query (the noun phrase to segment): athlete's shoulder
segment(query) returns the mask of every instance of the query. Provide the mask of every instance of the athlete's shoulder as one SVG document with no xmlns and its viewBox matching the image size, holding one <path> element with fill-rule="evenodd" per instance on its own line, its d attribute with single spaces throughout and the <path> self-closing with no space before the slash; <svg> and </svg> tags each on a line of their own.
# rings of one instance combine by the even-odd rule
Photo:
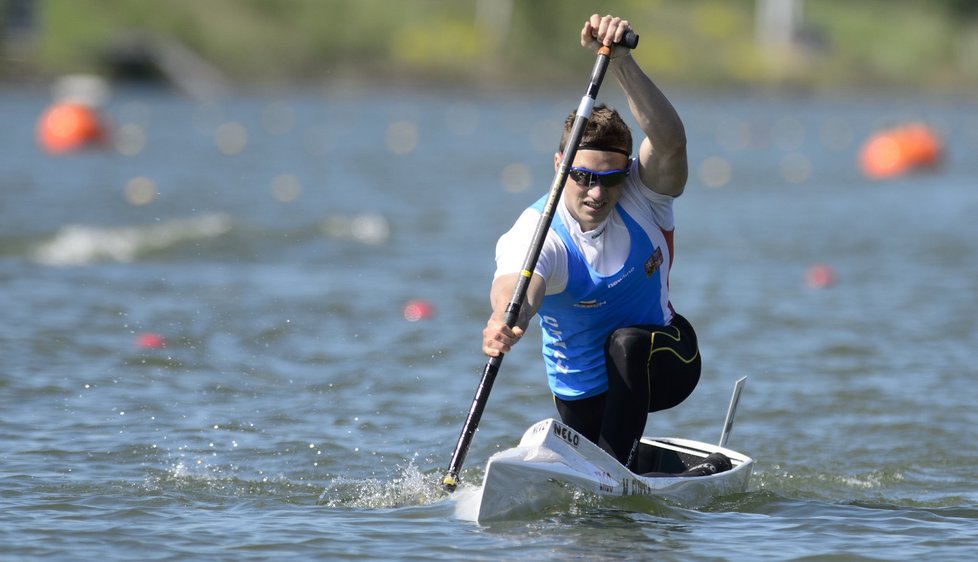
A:
<svg viewBox="0 0 978 562">
<path fill-rule="evenodd" d="M 620 203 L 626 212 L 641 223 L 650 226 L 655 226 L 662 229 L 671 230 L 674 226 L 673 206 L 674 198 L 670 196 L 656 193 L 644 186 L 639 180 L 630 178 L 624 189 Z"/>
</svg>

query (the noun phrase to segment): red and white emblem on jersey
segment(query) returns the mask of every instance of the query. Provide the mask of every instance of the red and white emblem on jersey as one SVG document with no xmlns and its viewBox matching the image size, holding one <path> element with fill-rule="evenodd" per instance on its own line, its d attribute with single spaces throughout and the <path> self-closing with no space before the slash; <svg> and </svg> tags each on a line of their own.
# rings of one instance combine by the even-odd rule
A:
<svg viewBox="0 0 978 562">
<path fill-rule="evenodd" d="M 663 263 L 663 256 L 660 248 L 656 248 L 652 254 L 644 264 L 644 269 L 647 277 L 651 277 Z"/>
</svg>

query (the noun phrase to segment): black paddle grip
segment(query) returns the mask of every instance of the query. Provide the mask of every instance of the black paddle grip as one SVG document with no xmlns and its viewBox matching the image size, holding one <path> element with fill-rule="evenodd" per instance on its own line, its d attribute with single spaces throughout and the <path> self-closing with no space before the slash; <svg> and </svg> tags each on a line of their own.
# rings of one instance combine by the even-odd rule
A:
<svg viewBox="0 0 978 562">
<path fill-rule="evenodd" d="M 621 40 L 617 43 L 615 45 L 621 46 L 630 49 L 635 49 L 639 42 L 639 36 L 631 30 L 626 31 Z"/>
<path fill-rule="evenodd" d="M 618 44 L 629 49 L 634 49 L 638 46 L 639 40 L 639 35 L 628 29 L 622 39 Z"/>
</svg>

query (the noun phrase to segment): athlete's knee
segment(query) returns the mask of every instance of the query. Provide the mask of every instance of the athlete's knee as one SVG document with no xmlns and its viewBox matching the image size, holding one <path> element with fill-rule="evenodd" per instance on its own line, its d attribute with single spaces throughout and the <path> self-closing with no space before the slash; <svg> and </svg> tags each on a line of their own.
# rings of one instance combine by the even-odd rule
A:
<svg viewBox="0 0 978 562">
<path fill-rule="evenodd" d="M 624 359 L 632 355 L 635 351 L 644 348 L 646 355 L 650 342 L 650 336 L 649 331 L 641 328 L 633 327 L 624 327 L 616 330 L 610 334 L 605 343 L 605 351 L 608 356 L 615 358 L 620 358 Z"/>
</svg>

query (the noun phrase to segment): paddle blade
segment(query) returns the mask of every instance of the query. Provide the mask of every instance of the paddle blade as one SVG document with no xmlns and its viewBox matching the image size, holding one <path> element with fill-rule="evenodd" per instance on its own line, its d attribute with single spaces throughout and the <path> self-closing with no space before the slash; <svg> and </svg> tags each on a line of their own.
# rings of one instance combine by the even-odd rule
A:
<svg viewBox="0 0 978 562">
<path fill-rule="evenodd" d="M 719 446 L 726 447 L 732 429 L 737 407 L 739 403 L 741 393 L 747 377 L 746 376 L 737 380 L 735 384 L 733 393 L 731 398 L 720 439 Z"/>
</svg>

